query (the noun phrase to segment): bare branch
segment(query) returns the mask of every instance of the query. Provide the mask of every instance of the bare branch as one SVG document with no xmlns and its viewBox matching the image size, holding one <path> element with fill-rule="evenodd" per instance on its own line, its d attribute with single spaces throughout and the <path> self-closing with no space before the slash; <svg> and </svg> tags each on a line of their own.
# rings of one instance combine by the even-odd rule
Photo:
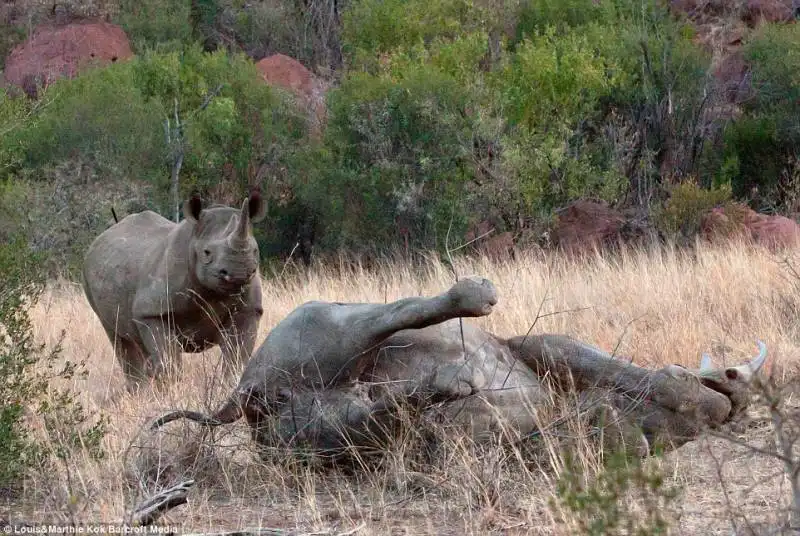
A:
<svg viewBox="0 0 800 536">
<path fill-rule="evenodd" d="M 130 517 L 130 525 L 137 526 L 145 526 L 153 524 L 164 514 L 168 511 L 187 502 L 187 495 L 191 487 L 195 484 L 195 480 L 187 480 L 160 493 L 144 502 L 134 509 Z"/>
</svg>

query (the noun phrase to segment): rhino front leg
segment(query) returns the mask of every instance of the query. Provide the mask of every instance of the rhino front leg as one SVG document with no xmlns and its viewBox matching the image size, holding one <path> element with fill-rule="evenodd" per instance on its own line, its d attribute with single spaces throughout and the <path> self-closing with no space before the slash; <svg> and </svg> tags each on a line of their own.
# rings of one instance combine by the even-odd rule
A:
<svg viewBox="0 0 800 536">
<path fill-rule="evenodd" d="M 495 287 L 487 278 L 473 277 L 461 280 L 444 293 L 433 297 L 421 297 L 405 298 L 386 304 L 337 304 L 330 312 L 330 322 L 336 330 L 340 332 L 350 348 L 361 350 L 375 346 L 396 332 L 408 329 L 418 329 L 437 324 L 453 318 L 462 317 L 478 317 L 490 314 L 493 306 L 497 303 L 497 293 Z"/>
<path fill-rule="evenodd" d="M 264 371 L 258 370 L 261 362 L 274 360 L 266 383 L 293 384 L 297 382 L 305 387 L 328 388 L 358 377 L 367 364 L 365 356 L 390 336 L 401 330 L 423 328 L 455 317 L 477 317 L 489 314 L 497 300 L 496 288 L 489 280 L 482 278 L 468 278 L 460 281 L 446 292 L 434 297 L 418 297 L 401 299 L 387 304 L 366 304 L 311 302 L 299 307 L 274 328 L 251 361 L 254 371 L 245 371 L 244 376 L 262 376 Z M 275 374 L 280 381 L 270 375 Z"/>
<path fill-rule="evenodd" d="M 165 371 L 175 375 L 181 368 L 181 348 L 166 319 L 160 317 L 135 320 L 142 343 L 146 351 L 147 357 L 145 374 L 151 379 L 161 379 Z"/>
<path fill-rule="evenodd" d="M 231 372 L 239 373 L 252 354 L 256 344 L 259 320 L 262 314 L 247 313 L 243 312 L 233 316 L 231 323 L 231 327 L 222 334 L 220 344 L 223 362 L 223 368 L 226 373 Z"/>
<path fill-rule="evenodd" d="M 223 356 L 223 364 L 227 372 L 239 373 L 252 355 L 255 348 L 258 332 L 259 323 L 264 313 L 262 302 L 262 292 L 260 282 L 256 281 L 245 290 L 244 299 L 236 308 L 231 311 L 227 328 L 222 331 L 219 343 Z"/>
<path fill-rule="evenodd" d="M 125 377 L 127 390 L 131 392 L 135 390 L 141 382 L 147 381 L 148 358 L 145 352 L 136 342 L 123 338 L 115 337 L 113 333 L 109 333 L 109 337 L 112 341 L 114 353 L 123 371 Z"/>
</svg>

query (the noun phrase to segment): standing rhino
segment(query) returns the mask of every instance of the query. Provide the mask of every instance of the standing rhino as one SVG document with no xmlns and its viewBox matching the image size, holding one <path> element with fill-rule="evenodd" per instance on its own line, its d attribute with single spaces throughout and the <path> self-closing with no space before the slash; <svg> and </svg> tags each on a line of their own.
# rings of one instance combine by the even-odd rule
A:
<svg viewBox="0 0 800 536">
<path fill-rule="evenodd" d="M 251 427 L 254 439 L 264 445 L 304 446 L 334 457 L 360 447 L 373 448 L 390 437 L 397 424 L 397 404 L 438 414 L 449 425 L 467 425 L 477 440 L 491 438 L 503 429 L 527 435 L 541 427 L 533 410 L 550 398 L 542 379 L 548 375 L 559 389 L 577 389 L 584 399 L 607 408 L 623 421 L 616 430 L 633 439 L 636 451 L 645 455 L 656 443 L 679 445 L 696 437 L 704 427 L 721 425 L 747 406 L 749 384 L 766 359 L 765 346 L 753 362 L 737 367 L 713 370 L 705 358 L 699 371 L 673 365 L 657 370 L 642 369 L 564 335 L 534 335 L 503 339 L 464 322 L 462 327 L 456 318 L 487 316 L 497 302 L 496 290 L 488 279 L 463 279 L 442 295 L 401 299 L 389 304 L 355 304 L 311 302 L 299 306 L 274 328 L 246 366 L 237 388 L 211 417 L 194 411 L 174 411 L 154 421 L 152 429 L 184 417 L 212 427 L 233 422 L 244 415 Z"/>
<path fill-rule="evenodd" d="M 203 207 L 200 198 L 195 196 L 183 203 L 184 221 L 174 223 L 151 211 L 129 215 L 99 235 L 89 247 L 83 268 L 84 290 L 90 304 L 102 323 L 131 387 L 143 379 L 156 378 L 164 371 L 167 358 L 176 369 L 180 364 L 180 352 L 200 352 L 216 344 L 220 344 L 225 365 L 240 364 L 250 356 L 254 347 L 259 319 L 263 313 L 259 263 L 259 249 L 252 234 L 251 223 L 259 221 L 265 216 L 265 203 L 255 189 L 239 209 L 223 206 Z"/>
</svg>

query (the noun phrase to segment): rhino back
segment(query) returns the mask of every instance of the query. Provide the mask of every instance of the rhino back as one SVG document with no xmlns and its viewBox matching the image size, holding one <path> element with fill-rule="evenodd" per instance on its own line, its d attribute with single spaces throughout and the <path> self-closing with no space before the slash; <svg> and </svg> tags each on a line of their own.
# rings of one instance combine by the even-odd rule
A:
<svg viewBox="0 0 800 536">
<path fill-rule="evenodd" d="M 170 234 L 179 226 L 151 211 L 147 211 L 128 216 L 99 235 L 89 247 L 84 261 L 84 288 L 89 301 L 107 331 L 116 331 L 119 337 L 135 338 L 136 329 L 132 319 L 132 309 L 135 295 L 143 280 L 151 276 L 163 258 Z"/>
</svg>

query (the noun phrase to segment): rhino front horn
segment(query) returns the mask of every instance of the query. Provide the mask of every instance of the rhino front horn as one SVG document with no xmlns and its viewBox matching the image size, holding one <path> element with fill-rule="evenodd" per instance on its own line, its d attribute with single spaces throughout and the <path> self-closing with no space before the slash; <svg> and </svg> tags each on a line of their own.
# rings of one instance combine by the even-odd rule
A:
<svg viewBox="0 0 800 536">
<path fill-rule="evenodd" d="M 759 354 L 747 363 L 736 367 L 730 367 L 725 370 L 725 375 L 730 379 L 738 379 L 745 382 L 751 382 L 755 377 L 766 362 L 767 354 L 767 347 L 762 341 L 758 340 L 757 344 L 759 348 Z"/>
</svg>

